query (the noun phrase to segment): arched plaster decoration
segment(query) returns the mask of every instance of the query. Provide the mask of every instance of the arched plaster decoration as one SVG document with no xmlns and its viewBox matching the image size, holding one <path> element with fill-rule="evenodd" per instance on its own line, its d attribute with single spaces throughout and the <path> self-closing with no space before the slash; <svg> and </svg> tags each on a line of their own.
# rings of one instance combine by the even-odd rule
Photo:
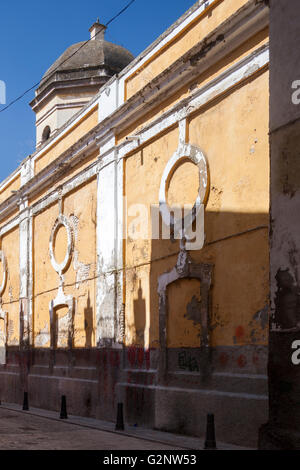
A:
<svg viewBox="0 0 300 470">
<path fill-rule="evenodd" d="M 55 222 L 51 232 L 49 247 L 51 263 L 56 272 L 61 276 L 66 270 L 70 263 L 73 251 L 73 236 L 72 229 L 70 223 L 67 218 L 67 217 L 61 214 L 58 217 Z M 56 261 L 54 253 L 55 247 L 55 241 L 58 230 L 62 227 L 66 228 L 67 235 L 67 249 L 66 254 L 64 259 L 60 264 Z"/>
<path fill-rule="evenodd" d="M 185 237 L 188 241 L 188 230 L 201 210 L 203 209 L 207 198 L 209 183 L 208 165 L 205 156 L 199 148 L 190 144 L 180 142 L 178 148 L 169 160 L 164 170 L 160 184 L 159 197 L 159 206 L 163 221 L 167 225 L 171 224 L 174 228 L 174 237 L 179 238 Z M 191 211 L 182 219 L 175 219 L 167 203 L 167 196 L 169 184 L 172 177 L 177 168 L 186 160 L 190 160 L 198 167 L 199 175 L 199 188 L 197 198 Z M 182 231 L 182 226 L 184 227 L 184 231 Z"/>
<path fill-rule="evenodd" d="M 73 234 L 70 222 L 64 214 L 60 214 L 56 220 L 52 229 L 50 239 L 49 246 L 50 258 L 52 266 L 59 276 L 59 283 L 58 292 L 56 298 L 50 301 L 49 305 L 50 321 L 50 347 L 54 350 L 56 343 L 56 337 L 55 318 L 56 310 L 62 307 L 67 307 L 68 309 L 67 317 L 68 331 L 68 347 L 72 349 L 73 343 L 73 321 L 75 309 L 75 299 L 70 295 L 66 296 L 64 293 L 64 278 L 63 274 L 69 266 L 71 261 L 74 247 L 73 240 Z M 67 233 L 67 250 L 64 259 L 61 263 L 58 263 L 55 257 L 55 246 L 56 234 L 61 227 L 64 227 Z"/>
<path fill-rule="evenodd" d="M 208 350 L 209 344 L 209 318 L 210 290 L 211 286 L 213 265 L 200 263 L 198 264 L 193 262 L 185 248 L 185 238 L 181 242 L 181 247 L 175 267 L 170 271 L 159 276 L 158 281 L 159 309 L 159 331 L 160 357 L 158 371 L 158 382 L 164 382 L 167 371 L 167 333 L 168 335 L 167 326 L 168 302 L 167 289 L 169 285 L 180 279 L 198 279 L 200 282 L 200 292 L 201 296 L 200 305 L 200 314 L 202 331 L 201 338 L 201 346 L 205 354 Z"/>
<path fill-rule="evenodd" d="M 4 293 L 6 287 L 7 279 L 7 267 L 6 258 L 3 251 L 1 249 L 0 254 L 0 262 L 2 263 L 3 267 L 3 276 L 2 281 L 0 287 L 0 319 L 3 320 L 4 324 L 3 335 L 3 341 L 4 345 L 0 348 L 0 364 L 5 364 L 6 362 L 6 352 L 7 342 L 8 324 L 7 326 L 8 320 L 8 313 L 2 309 L 2 297 Z"/>
</svg>

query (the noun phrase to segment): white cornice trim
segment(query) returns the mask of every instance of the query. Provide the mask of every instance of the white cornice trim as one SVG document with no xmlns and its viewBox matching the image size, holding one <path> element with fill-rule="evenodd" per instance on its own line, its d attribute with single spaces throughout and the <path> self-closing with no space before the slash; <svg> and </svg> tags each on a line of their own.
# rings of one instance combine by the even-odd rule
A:
<svg viewBox="0 0 300 470">
<path fill-rule="evenodd" d="M 87 100 L 83 101 L 76 101 L 68 103 L 60 103 L 56 104 L 50 108 L 47 112 L 36 121 L 36 126 L 38 126 L 44 121 L 52 114 L 56 111 L 58 110 L 71 108 L 82 107 L 86 105 L 90 100 Z"/>
<path fill-rule="evenodd" d="M 135 95 L 123 104 L 88 133 L 43 170 L 33 177 L 15 194 L 0 204 L 0 220 L 9 215 L 17 203 L 20 196 L 32 197 L 60 177 L 64 172 L 63 167 L 72 167 L 88 154 L 97 149 L 97 145 L 103 146 L 104 141 L 109 142 L 111 134 L 125 129 L 133 122 L 141 118 L 152 109 L 182 86 L 182 81 L 188 82 L 204 71 L 223 56 L 229 54 L 239 44 L 263 29 L 268 23 L 268 8 L 260 4 L 256 5 L 254 0 L 250 0 L 246 5 L 230 18 L 225 21 L 203 41 L 189 51 Z M 240 61 L 203 87 L 194 91 L 190 95 L 143 129 L 139 143 L 147 141 L 146 133 L 152 126 L 155 131 L 148 131 L 154 136 L 173 123 L 187 115 L 209 99 L 211 89 L 216 93 L 221 93 L 237 81 L 256 72 L 258 66 L 262 66 L 268 63 L 269 57 L 268 44 Z M 11 179 L 16 176 L 22 166 L 30 160 L 31 168 L 35 160 L 41 156 L 51 146 L 87 114 L 98 106 L 98 101 L 91 101 L 88 106 L 66 125 L 63 132 L 59 133 L 31 157 L 27 158 L 18 170 L 11 175 Z M 136 143 L 127 142 L 119 146 L 120 155 L 124 156 L 135 148 Z M 0 193 L 4 185 L 9 184 L 10 179 L 6 179 L 0 189 Z M 226 43 L 226 50 L 224 54 L 224 39 Z M 110 148 L 106 143 L 105 150 Z"/>
<path fill-rule="evenodd" d="M 130 63 L 126 68 L 121 71 L 119 75 L 119 79 L 125 79 L 129 76 L 135 73 L 136 70 L 138 69 L 154 55 L 163 47 L 167 44 L 184 29 L 196 18 L 208 8 L 216 0 L 203 0 L 197 2 L 183 15 L 174 23 L 161 35 Z"/>
<path fill-rule="evenodd" d="M 123 103 L 122 97 L 124 86 L 124 80 L 128 74 L 130 75 L 136 62 L 140 60 L 144 55 L 150 53 L 164 38 L 168 37 L 168 42 L 170 38 L 169 34 L 178 33 L 182 28 L 186 26 L 185 21 L 190 22 L 195 17 L 199 15 L 201 11 L 213 2 L 213 0 L 209 0 L 209 2 L 205 1 L 198 2 L 185 14 L 142 53 L 118 75 L 113 77 L 101 87 L 98 94 L 82 109 L 72 117 L 46 145 L 38 148 L 31 158 L 36 159 L 52 145 L 66 133 L 94 107 L 98 104 L 101 106 L 101 95 L 110 87 L 115 83 L 117 83 L 119 99 L 115 106 L 112 116 L 129 101 L 132 103 L 132 98 L 138 99 L 145 89 L 136 94 L 127 102 Z M 248 36 L 262 29 L 262 23 L 268 26 L 268 20 L 269 10 L 264 4 L 257 4 L 257 0 L 249 0 L 232 18 L 236 24 L 240 21 L 244 22 L 245 27 L 250 19 L 250 30 Z M 231 17 L 221 25 L 213 32 L 201 42 L 198 44 L 203 44 L 213 35 L 217 36 L 219 31 L 221 31 L 227 24 L 231 23 Z M 155 81 L 155 86 L 160 87 L 160 76 L 147 85 L 151 88 L 151 83 Z M 258 21 L 253 23 L 252 15 Z M 165 73 L 174 67 L 172 65 Z M 248 38 L 245 33 L 245 40 Z M 186 53 L 183 57 L 187 56 Z"/>
<path fill-rule="evenodd" d="M 47 142 L 47 144 L 38 149 L 34 154 L 30 156 L 33 162 L 38 159 L 39 159 L 41 155 L 47 152 L 49 148 L 56 144 L 57 141 L 62 139 L 64 134 L 66 134 L 82 120 L 89 113 L 97 108 L 98 104 L 97 102 L 90 102 L 87 107 L 85 107 L 83 113 L 81 109 L 74 117 L 74 118 L 67 122 L 65 126 L 63 126 L 63 131 L 57 132 L 55 136 Z M 1 191 L 1 186 L 0 189 Z"/>
<path fill-rule="evenodd" d="M 202 106 L 215 99 L 236 85 L 248 79 L 269 64 L 269 48 L 267 44 L 245 58 L 203 87 L 194 91 L 191 95 L 178 103 L 162 115 L 155 119 L 141 130 L 138 135 L 139 139 L 138 143 L 125 141 L 117 146 L 114 145 L 111 129 L 101 129 L 100 125 L 91 131 L 88 135 L 81 139 L 56 160 L 49 165 L 25 185 L 14 195 L 0 205 L 0 220 L 8 216 L 21 197 L 26 198 L 32 197 L 56 182 L 64 173 L 66 168 L 70 169 L 105 142 L 111 142 L 111 146 L 106 145 L 106 151 L 102 153 L 100 159 L 83 170 L 64 184 L 63 191 L 65 195 L 97 174 L 103 168 L 115 162 L 115 150 L 118 154 L 118 160 L 122 159 L 139 147 L 190 115 Z M 55 190 L 30 207 L 33 215 L 53 203 L 56 199 L 58 190 Z"/>
</svg>

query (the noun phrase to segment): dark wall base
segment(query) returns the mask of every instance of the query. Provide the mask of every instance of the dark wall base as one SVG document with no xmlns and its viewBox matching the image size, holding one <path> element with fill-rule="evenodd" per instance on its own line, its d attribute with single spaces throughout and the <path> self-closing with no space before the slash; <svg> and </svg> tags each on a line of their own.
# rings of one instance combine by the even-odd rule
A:
<svg viewBox="0 0 300 470">
<path fill-rule="evenodd" d="M 259 427 L 267 420 L 267 399 L 266 348 L 258 346 L 212 348 L 209 354 L 202 358 L 199 350 L 173 349 L 168 351 L 168 368 L 162 382 L 161 375 L 157 373 L 159 361 L 159 349 L 145 351 L 141 348 L 108 349 L 58 350 L 35 349 L 26 352 L 11 348 L 7 352 L 7 364 L 0 367 L 0 400 L 22 404 L 24 390 L 29 392 L 29 406 L 59 411 L 61 395 L 66 395 L 68 413 L 111 421 L 115 421 L 117 402 L 123 402 L 125 419 L 128 424 L 148 427 L 171 432 L 203 437 L 205 433 L 206 419 L 207 413 L 215 413 L 217 439 L 241 445 L 256 446 Z"/>
<path fill-rule="evenodd" d="M 259 433 L 258 448 L 261 450 L 300 450 L 300 434 L 294 430 L 290 429 L 283 429 L 271 424 L 272 423 L 268 423 L 260 427 Z"/>
</svg>

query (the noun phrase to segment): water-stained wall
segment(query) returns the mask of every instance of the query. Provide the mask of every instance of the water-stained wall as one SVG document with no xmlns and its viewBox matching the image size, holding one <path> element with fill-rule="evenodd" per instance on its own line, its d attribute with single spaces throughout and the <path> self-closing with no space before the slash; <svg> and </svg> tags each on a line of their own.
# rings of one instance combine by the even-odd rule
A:
<svg viewBox="0 0 300 470">
<path fill-rule="evenodd" d="M 117 77 L 113 78 L 94 100 L 21 165 L 14 177 L 0 188 L 3 199 L 0 203 L 0 257 L 2 269 L 0 321 L 0 373 L 4 379 L 0 399 L 20 402 L 24 389 L 29 392 L 31 404 L 57 410 L 61 393 L 67 395 L 69 412 L 113 420 L 118 400 L 124 402 L 127 423 L 198 435 L 204 434 L 206 410 L 216 411 L 218 436 L 232 442 L 248 444 L 256 441 L 255 429 L 266 417 L 266 362 L 268 323 L 269 240 L 268 81 L 268 34 L 265 2 L 216 0 L 198 3 L 164 36 L 146 54 L 148 62 L 144 64 L 142 56 Z M 191 227 L 199 229 L 198 247 L 193 250 L 185 236 L 176 237 L 179 225 L 166 220 L 171 205 L 193 204 L 197 201 Z M 236 427 L 239 412 L 243 413 L 246 423 L 242 431 Z"/>
<path fill-rule="evenodd" d="M 267 344 L 268 292 L 268 208 L 269 204 L 268 187 L 269 164 L 268 159 L 268 71 L 264 70 L 227 95 L 191 116 L 187 128 L 187 140 L 200 148 L 207 158 L 210 178 L 210 189 L 205 208 L 205 245 L 202 250 L 190 251 L 194 261 L 212 263 L 214 267 L 211 315 L 212 330 L 211 337 L 212 345 L 228 346 L 254 344 Z M 134 342 L 145 347 L 158 345 L 158 300 L 156 289 L 157 277 L 175 264 L 179 246 L 178 240 L 151 240 L 152 226 L 151 218 L 159 204 L 159 187 L 163 171 L 168 161 L 177 148 L 179 140 L 178 128 L 173 128 L 127 158 L 125 169 L 125 193 L 129 209 L 136 204 L 144 205 L 147 217 L 143 214 L 144 208 L 136 206 L 128 215 L 127 226 L 131 234 L 135 219 L 140 218 L 135 225 L 144 224 L 145 240 L 132 239 L 129 234 L 126 244 L 126 344 Z M 189 322 L 191 342 L 190 346 L 194 345 L 196 332 L 199 327 L 188 314 L 191 299 L 187 297 L 185 305 L 180 305 L 184 297 L 181 288 L 173 286 L 170 293 L 171 300 L 169 317 L 181 315 L 181 322 L 172 330 L 170 344 L 179 344 L 185 322 Z M 195 201 L 195 179 L 193 171 L 185 172 L 183 162 L 181 167 L 177 168 L 170 181 L 171 200 L 190 202 Z M 195 300 L 200 294 L 196 286 L 194 290 Z M 187 296 L 190 288 L 182 288 Z M 143 183 L 133 185 L 134 181 Z"/>
</svg>

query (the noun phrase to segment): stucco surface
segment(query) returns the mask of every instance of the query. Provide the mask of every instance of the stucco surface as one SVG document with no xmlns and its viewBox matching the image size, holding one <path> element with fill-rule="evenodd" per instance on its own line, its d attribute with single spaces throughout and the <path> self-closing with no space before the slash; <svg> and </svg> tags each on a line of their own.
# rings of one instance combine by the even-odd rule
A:
<svg viewBox="0 0 300 470">
<path fill-rule="evenodd" d="M 173 62 L 175 57 L 180 57 L 200 40 L 206 36 L 220 24 L 225 17 L 229 17 L 245 4 L 247 0 L 215 0 L 210 7 L 201 14 L 198 20 L 187 28 L 177 37 L 170 41 L 164 48 L 164 53 L 154 57 L 146 64 L 131 77 L 126 80 L 126 95 L 127 99 L 140 90 L 145 84 L 153 79 Z"/>
<path fill-rule="evenodd" d="M 238 0 L 216 0 L 195 22 L 187 15 L 187 27 L 180 33 L 181 22 L 175 25 L 175 40 L 166 47 L 163 43 L 158 53 L 127 82 L 129 101 L 123 101 L 124 81 L 131 69 L 110 80 L 106 88 L 21 165 L 20 192 L 10 193 L 18 184 L 4 188 L 2 204 L 0 195 L 1 246 L 7 257 L 7 284 L 3 297 L 2 309 L 8 312 L 9 333 L 4 355 L 7 362 L 0 366 L 3 400 L 17 402 L 27 388 L 34 406 L 56 410 L 58 395 L 67 394 L 71 412 L 113 421 L 118 401 L 123 403 L 129 423 L 200 436 L 204 434 L 207 410 L 215 411 L 218 417 L 218 434 L 235 443 L 256 443 L 255 429 L 266 420 L 267 400 L 266 364 L 269 309 L 268 301 L 269 263 L 269 180 L 268 103 L 269 93 L 267 7 L 261 2 Z M 197 203 L 195 210 L 199 214 L 200 246 L 194 250 L 175 237 L 165 216 L 157 233 L 153 233 L 153 219 L 157 222 L 168 213 L 163 199 L 170 204 Z M 188 67 L 180 59 L 211 32 L 220 37 L 192 57 Z M 287 190 L 293 192 L 296 176 L 291 173 Z M 237 423 L 242 415 L 247 423 L 240 433 Z M 227 34 L 222 41 L 222 27 Z"/>
</svg>

